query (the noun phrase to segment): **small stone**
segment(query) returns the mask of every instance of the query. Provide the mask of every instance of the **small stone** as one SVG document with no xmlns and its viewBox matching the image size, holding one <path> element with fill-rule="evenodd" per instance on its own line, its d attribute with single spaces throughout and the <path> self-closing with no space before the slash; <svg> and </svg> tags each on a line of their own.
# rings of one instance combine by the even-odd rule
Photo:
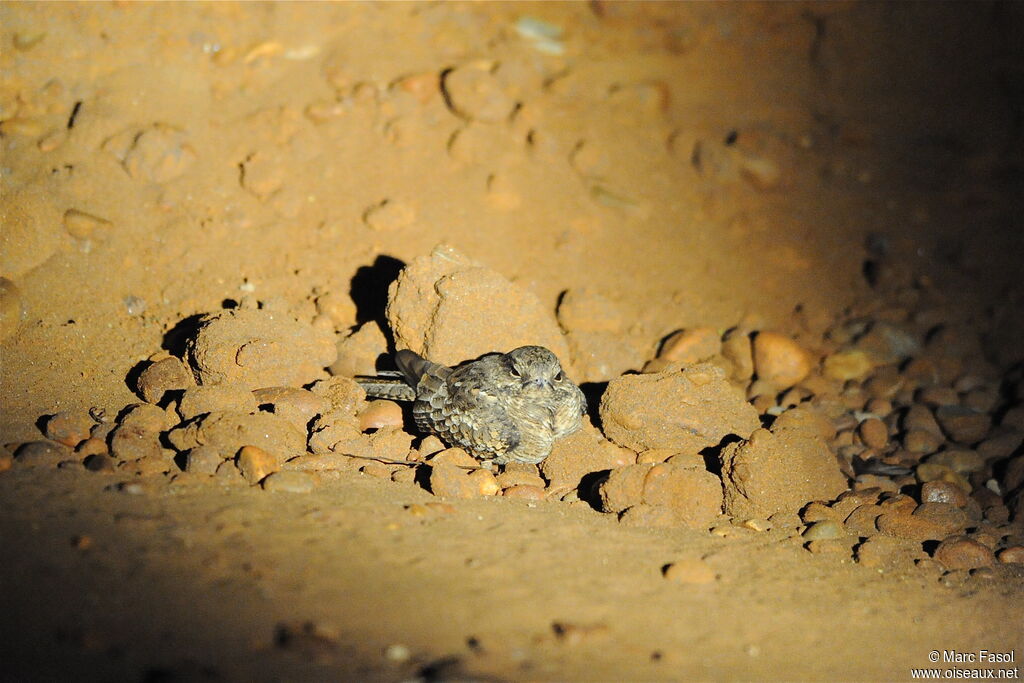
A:
<svg viewBox="0 0 1024 683">
<path fill-rule="evenodd" d="M 112 432 L 110 439 L 110 451 L 114 458 L 123 462 L 130 462 L 146 458 L 160 458 L 164 451 L 159 439 L 159 432 L 145 430 L 132 423 L 123 423 Z"/>
<path fill-rule="evenodd" d="M 402 427 L 404 423 L 404 418 L 401 407 L 396 402 L 385 400 L 376 400 L 369 403 L 358 416 L 360 431 L 365 432 L 372 429 L 379 429 L 390 426 L 395 427 Z"/>
<path fill-rule="evenodd" d="M 271 409 L 274 415 L 279 416 L 305 432 L 313 419 L 328 411 L 329 407 L 328 401 L 308 390 L 292 387 L 271 387 L 256 390 L 251 393 L 261 410 Z"/>
<path fill-rule="evenodd" d="M 265 451 L 255 446 L 243 446 L 239 452 L 236 465 L 250 485 L 257 485 L 264 477 L 278 470 L 277 459 Z"/>
<path fill-rule="evenodd" d="M 510 470 L 507 465 L 505 471 L 496 476 L 496 480 L 500 486 L 504 489 L 515 486 L 531 486 L 543 489 L 545 488 L 544 480 L 537 473 L 535 467 L 531 465 L 532 471 Z"/>
<path fill-rule="evenodd" d="M 921 503 L 929 502 L 946 503 L 961 508 L 965 507 L 970 499 L 963 489 L 948 482 L 939 480 L 926 482 L 922 485 L 921 494 Z"/>
<path fill-rule="evenodd" d="M 811 361 L 806 351 L 792 339 L 774 332 L 759 332 L 753 339 L 753 351 L 754 367 L 758 377 L 781 389 L 786 389 L 798 383 L 808 375 L 811 369 Z"/>
<path fill-rule="evenodd" d="M 293 493 L 307 493 L 313 490 L 314 484 L 313 476 L 305 472 L 297 471 L 280 471 L 269 474 L 263 481 L 263 489 L 269 491 L 279 491 Z"/>
<path fill-rule="evenodd" d="M 833 539 L 839 538 L 846 535 L 845 531 L 840 523 L 833 520 L 824 520 L 813 523 L 803 534 L 803 537 L 809 541 Z"/>
<path fill-rule="evenodd" d="M 695 559 L 686 559 L 677 561 L 667 565 L 663 569 L 664 578 L 675 583 L 690 585 L 698 585 L 711 583 L 715 581 L 717 577 L 713 569 L 703 560 Z"/>
<path fill-rule="evenodd" d="M 46 437 L 51 440 L 73 448 L 90 437 L 91 430 L 96 423 L 86 411 L 63 411 L 52 416 L 46 421 L 45 432 Z"/>
<path fill-rule="evenodd" d="M 1013 563 L 1024 564 L 1024 546 L 1012 546 L 1004 549 L 999 553 L 998 558 L 1001 563 Z"/>
<path fill-rule="evenodd" d="M 170 426 L 167 413 L 157 406 L 145 403 L 130 406 L 118 421 L 118 427 L 123 428 L 130 428 L 142 432 L 157 434 L 165 430 Z"/>
<path fill-rule="evenodd" d="M 105 453 L 98 453 L 87 456 L 83 462 L 85 469 L 92 472 L 103 473 L 114 473 L 117 468 L 117 461 L 112 457 Z"/>
<path fill-rule="evenodd" d="M 503 490 L 502 495 L 503 497 L 537 501 L 545 499 L 545 490 L 541 487 L 530 485 L 514 485 Z"/>
<path fill-rule="evenodd" d="M 965 536 L 952 536 L 942 541 L 934 552 L 934 558 L 949 570 L 963 569 L 967 570 L 994 565 L 995 559 L 994 552 L 982 544 Z"/>
<path fill-rule="evenodd" d="M 136 387 L 139 394 L 147 403 L 155 404 L 161 402 L 167 391 L 181 391 L 195 385 L 195 380 L 191 372 L 182 360 L 172 356 L 155 362 L 146 367 L 139 375 Z"/>
<path fill-rule="evenodd" d="M 703 327 L 677 331 L 664 340 L 658 354 L 658 358 L 666 361 L 687 364 L 694 364 L 708 359 L 719 354 L 722 346 L 720 334 L 714 328 Z"/>
<path fill-rule="evenodd" d="M 859 380 L 864 377 L 873 369 L 874 365 L 866 353 L 857 349 L 849 349 L 830 354 L 823 363 L 823 374 L 827 377 L 838 381 Z"/>
<path fill-rule="evenodd" d="M 933 453 L 939 449 L 943 443 L 940 438 L 929 432 L 915 429 L 906 433 L 903 438 L 903 445 L 906 450 L 912 453 L 926 454 Z"/>
<path fill-rule="evenodd" d="M 878 517 L 885 511 L 877 505 L 869 504 L 865 504 L 857 507 L 849 514 L 844 522 L 846 528 L 855 534 L 861 537 L 867 537 L 875 535 L 878 531 L 876 524 Z"/>
<path fill-rule="evenodd" d="M 982 441 L 987 435 L 991 426 L 991 418 L 987 413 L 983 413 L 970 408 L 954 405 L 945 405 L 936 410 L 935 417 L 945 433 L 951 440 L 964 444 L 972 444 Z"/>
<path fill-rule="evenodd" d="M 958 392 L 951 387 L 938 385 L 921 388 L 917 393 L 916 397 L 918 402 L 936 408 L 944 406 L 954 406 L 959 404 L 959 397 Z"/>
<path fill-rule="evenodd" d="M 200 445 L 189 450 L 186 455 L 185 462 L 185 472 L 214 475 L 218 467 L 225 459 L 217 449 L 211 446 L 205 445 Z"/>
<path fill-rule="evenodd" d="M 862 442 L 867 446 L 874 449 L 883 450 L 888 444 L 888 430 L 884 422 L 877 418 L 868 418 L 861 422 L 857 430 Z"/>
<path fill-rule="evenodd" d="M 431 463 L 430 484 L 430 489 L 434 496 L 460 498 L 474 498 L 486 495 L 494 495 L 500 490 L 492 474 L 485 470 L 475 470 L 469 474 L 464 468 L 443 462 Z M 490 476 L 489 481 L 486 476 L 479 475 L 472 477 L 478 471 Z"/>
</svg>

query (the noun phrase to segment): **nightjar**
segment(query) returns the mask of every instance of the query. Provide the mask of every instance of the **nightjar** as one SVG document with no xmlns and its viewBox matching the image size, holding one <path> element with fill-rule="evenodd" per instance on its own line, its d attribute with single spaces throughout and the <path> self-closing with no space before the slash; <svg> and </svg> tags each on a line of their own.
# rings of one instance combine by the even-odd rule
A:
<svg viewBox="0 0 1024 683">
<path fill-rule="evenodd" d="M 419 429 L 435 434 L 450 446 L 461 447 L 477 459 L 502 464 L 510 462 L 539 463 L 549 455 L 555 440 L 573 433 L 581 427 L 586 402 L 582 392 L 564 373 L 556 356 L 545 347 L 524 346 L 505 353 L 493 353 L 453 368 L 434 363 L 409 350 L 399 350 L 394 357 L 400 371 L 389 377 L 357 378 L 370 397 L 413 401 L 413 415 Z"/>
</svg>

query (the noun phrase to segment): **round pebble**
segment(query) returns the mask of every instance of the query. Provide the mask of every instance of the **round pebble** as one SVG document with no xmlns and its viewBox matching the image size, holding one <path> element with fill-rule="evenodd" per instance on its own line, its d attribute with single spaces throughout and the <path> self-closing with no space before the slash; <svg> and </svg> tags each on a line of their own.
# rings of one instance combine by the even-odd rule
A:
<svg viewBox="0 0 1024 683">
<path fill-rule="evenodd" d="M 277 461 L 274 457 L 262 449 L 254 446 L 245 446 L 240 450 L 237 460 L 237 468 L 241 471 L 242 475 L 250 485 L 256 485 L 267 476 L 278 469 Z"/>
<path fill-rule="evenodd" d="M 758 377 L 781 389 L 789 388 L 806 377 L 811 369 L 811 361 L 809 356 L 800 345 L 788 337 L 774 332 L 759 332 L 753 340 L 753 353 L 754 367 Z"/>
<path fill-rule="evenodd" d="M 829 519 L 816 522 L 812 525 L 803 533 L 803 537 L 809 541 L 824 540 L 839 538 L 846 535 L 842 526 L 839 522 Z"/>
<path fill-rule="evenodd" d="M 922 485 L 921 494 L 921 503 L 931 502 L 951 504 L 959 508 L 963 508 L 968 504 L 969 498 L 962 488 L 943 480 L 927 481 Z"/>
<path fill-rule="evenodd" d="M 390 426 L 401 427 L 405 424 L 401 407 L 396 402 L 385 400 L 377 400 L 372 402 L 359 414 L 359 429 L 364 432 L 371 429 L 379 429 Z"/>
<path fill-rule="evenodd" d="M 1015 563 L 1024 564 L 1024 546 L 1012 546 L 1004 549 L 999 553 L 998 558 L 1001 563 Z"/>
<path fill-rule="evenodd" d="M 85 411 L 64 411 L 54 415 L 46 422 L 45 433 L 49 439 L 73 448 L 90 437 L 91 431 L 95 423 L 89 414 Z"/>
<path fill-rule="evenodd" d="M 263 489 L 269 491 L 279 491 L 293 493 L 307 493 L 313 490 L 314 484 L 313 476 L 306 472 L 294 471 L 280 471 L 268 475 L 263 481 Z"/>
<path fill-rule="evenodd" d="M 868 447 L 880 450 L 884 449 L 888 443 L 888 430 L 884 422 L 877 418 L 868 418 L 861 422 L 857 431 L 862 442 Z"/>
<path fill-rule="evenodd" d="M 962 569 L 966 570 L 992 566 L 995 562 L 995 557 L 992 551 L 982 544 L 965 536 L 953 536 L 942 541 L 936 549 L 933 557 L 948 569 L 953 570 Z"/>
</svg>

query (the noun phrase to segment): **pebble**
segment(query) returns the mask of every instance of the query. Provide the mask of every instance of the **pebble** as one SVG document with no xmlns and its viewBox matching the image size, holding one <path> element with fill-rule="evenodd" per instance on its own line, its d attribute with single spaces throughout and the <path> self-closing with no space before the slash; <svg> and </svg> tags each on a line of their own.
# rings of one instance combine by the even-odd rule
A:
<svg viewBox="0 0 1024 683">
<path fill-rule="evenodd" d="M 939 449 L 943 443 L 942 439 L 927 431 L 915 429 L 907 432 L 903 438 L 903 447 L 908 451 L 912 453 L 923 454 L 928 454 L 933 453 Z"/>
<path fill-rule="evenodd" d="M 307 493 L 312 491 L 315 482 L 312 475 L 305 472 L 295 471 L 280 471 L 269 474 L 263 481 L 263 489 L 269 491 L 280 491 L 294 493 Z"/>
<path fill-rule="evenodd" d="M 753 362 L 758 378 L 766 381 L 781 389 L 786 389 L 798 383 L 808 375 L 811 369 L 811 359 L 805 350 L 789 337 L 773 332 L 759 332 L 753 339 Z"/>
<path fill-rule="evenodd" d="M 103 145 L 103 149 L 113 154 L 121 163 L 126 172 L 133 178 L 158 183 L 163 183 L 183 175 L 198 157 L 188 142 L 185 133 L 164 123 L 155 123 L 143 129 L 130 129 L 107 140 Z"/>
<path fill-rule="evenodd" d="M 91 431 L 95 423 L 87 411 L 62 411 L 50 417 L 47 421 L 45 427 L 45 434 L 48 439 L 73 448 L 90 437 Z"/>
<path fill-rule="evenodd" d="M 87 456 L 84 460 L 84 466 L 88 471 L 100 473 L 114 473 L 117 468 L 117 461 L 112 457 L 105 453 L 97 453 Z"/>
<path fill-rule="evenodd" d="M 395 427 L 403 427 L 404 419 L 401 407 L 397 402 L 386 400 L 376 400 L 369 403 L 358 416 L 360 431 L 365 432 L 372 429 L 379 429 L 390 426 Z"/>
<path fill-rule="evenodd" d="M 255 446 L 243 446 L 240 451 L 237 458 L 237 468 L 241 471 L 242 475 L 250 485 L 256 485 L 268 475 L 278 470 L 277 459 L 265 451 Z"/>
<path fill-rule="evenodd" d="M 982 567 L 991 567 L 995 562 L 995 557 L 992 551 L 982 544 L 965 536 L 952 536 L 942 541 L 934 552 L 934 559 L 950 570 L 963 569 L 967 570 Z"/>
<path fill-rule="evenodd" d="M 874 365 L 866 353 L 857 349 L 847 349 L 830 354 L 823 362 L 823 374 L 830 379 L 839 381 L 860 380 L 871 371 Z"/>
<path fill-rule="evenodd" d="M 168 391 L 181 391 L 195 385 L 195 380 L 190 370 L 182 360 L 172 356 L 153 362 L 140 372 L 135 388 L 146 403 L 155 404 L 161 402 Z"/>
<path fill-rule="evenodd" d="M 891 569 L 904 568 L 912 566 L 913 558 L 912 553 L 902 540 L 886 536 L 873 536 L 857 547 L 855 555 L 857 563 L 865 567 L 879 569 Z"/>
<path fill-rule="evenodd" d="M 545 490 L 541 487 L 530 485 L 514 485 L 503 490 L 502 495 L 503 497 L 537 501 L 545 499 L 546 494 Z"/>
<path fill-rule="evenodd" d="M 663 569 L 664 578 L 675 583 L 694 585 L 708 584 L 714 582 L 717 577 L 715 572 L 705 561 L 698 559 L 687 559 L 677 561 L 667 565 Z"/>
<path fill-rule="evenodd" d="M 937 409 L 935 415 L 936 419 L 946 435 L 951 439 L 959 443 L 969 445 L 982 441 L 987 435 L 991 426 L 991 417 L 987 414 L 967 407 L 947 405 Z"/>
<path fill-rule="evenodd" d="M 130 406 L 118 422 L 119 427 L 136 429 L 141 432 L 147 432 L 156 434 L 170 427 L 168 417 L 164 410 L 154 405 L 148 404 L 136 404 Z"/>
<path fill-rule="evenodd" d="M 959 508 L 966 507 L 970 499 L 963 489 L 946 481 L 941 480 L 925 482 L 922 486 L 921 491 L 921 503 L 932 502 L 945 503 L 953 505 Z"/>
<path fill-rule="evenodd" d="M 185 472 L 214 475 L 217 469 L 224 460 L 219 450 L 210 445 L 200 445 L 191 449 L 186 453 L 185 460 Z"/>
<path fill-rule="evenodd" d="M 120 424 L 112 433 L 110 439 L 110 452 L 117 461 L 134 461 L 149 457 L 160 458 L 164 452 L 159 439 L 159 432 L 144 430 L 133 424 Z"/>
<path fill-rule="evenodd" d="M 857 431 L 863 443 L 868 447 L 880 450 L 884 449 L 888 444 L 888 430 L 884 422 L 877 418 L 869 418 L 862 421 L 858 427 Z"/>
<path fill-rule="evenodd" d="M 834 520 L 827 519 L 816 522 L 805 530 L 802 536 L 809 541 L 835 539 L 846 535 L 845 531 L 840 523 Z"/>
<path fill-rule="evenodd" d="M 946 406 L 951 406 L 958 405 L 960 400 L 958 392 L 951 387 L 939 385 L 934 385 L 920 389 L 915 396 L 918 402 L 935 408 Z"/>
<path fill-rule="evenodd" d="M 475 470 L 469 473 L 460 467 L 443 462 L 432 463 L 429 481 L 431 491 L 435 496 L 459 498 L 474 498 L 489 495 L 495 495 L 500 489 L 492 474 L 486 470 Z"/>
<path fill-rule="evenodd" d="M 666 361 L 693 364 L 710 358 L 719 354 L 722 347 L 721 336 L 714 328 L 702 327 L 678 331 L 672 334 L 663 342 L 657 357 Z"/>
<path fill-rule="evenodd" d="M 526 471 L 509 470 L 507 465 L 505 471 L 496 476 L 496 480 L 500 486 L 504 489 L 516 486 L 527 486 L 536 487 L 541 489 L 545 489 L 545 482 L 536 472 L 535 467 L 532 472 Z"/>
<path fill-rule="evenodd" d="M 1015 563 L 1024 564 L 1024 546 L 1012 546 L 1004 549 L 999 553 L 998 558 L 1001 563 Z"/>
<path fill-rule="evenodd" d="M 883 513 L 883 509 L 876 505 L 872 504 L 865 504 L 857 507 L 848 515 L 844 522 L 845 527 L 853 533 L 861 537 L 867 537 L 875 535 L 878 530 L 876 523 L 879 516 Z"/>
</svg>

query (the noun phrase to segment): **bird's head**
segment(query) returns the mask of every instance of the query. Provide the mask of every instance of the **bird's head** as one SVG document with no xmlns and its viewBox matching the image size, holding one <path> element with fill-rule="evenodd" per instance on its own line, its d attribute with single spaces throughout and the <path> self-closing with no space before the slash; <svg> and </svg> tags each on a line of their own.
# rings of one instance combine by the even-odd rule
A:
<svg viewBox="0 0 1024 683">
<path fill-rule="evenodd" d="M 522 346 L 505 355 L 505 364 L 510 377 L 522 383 L 524 388 L 547 389 L 565 380 L 565 376 L 558 359 L 551 351 L 546 348 L 538 346 Z"/>
</svg>

